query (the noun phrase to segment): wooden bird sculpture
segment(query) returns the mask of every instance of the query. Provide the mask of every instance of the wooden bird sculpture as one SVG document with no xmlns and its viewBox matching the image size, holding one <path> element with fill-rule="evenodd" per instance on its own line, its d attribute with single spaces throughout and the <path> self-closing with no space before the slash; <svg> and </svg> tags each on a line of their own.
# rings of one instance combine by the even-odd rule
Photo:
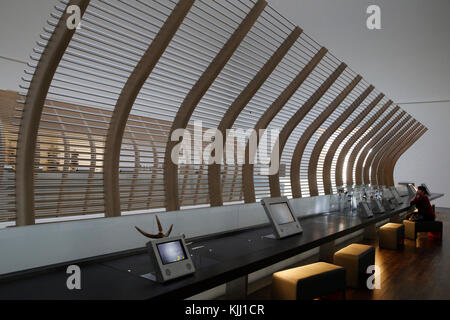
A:
<svg viewBox="0 0 450 320">
<path fill-rule="evenodd" d="M 163 229 L 159 219 L 157 215 L 155 215 L 158 227 L 158 231 L 160 231 L 156 234 L 151 234 L 144 231 L 138 227 L 136 225 L 135 227 L 141 234 L 149 238 L 154 239 L 162 238 L 167 237 L 169 236 L 172 230 L 173 226 L 173 223 L 165 234 L 163 233 Z"/>
</svg>

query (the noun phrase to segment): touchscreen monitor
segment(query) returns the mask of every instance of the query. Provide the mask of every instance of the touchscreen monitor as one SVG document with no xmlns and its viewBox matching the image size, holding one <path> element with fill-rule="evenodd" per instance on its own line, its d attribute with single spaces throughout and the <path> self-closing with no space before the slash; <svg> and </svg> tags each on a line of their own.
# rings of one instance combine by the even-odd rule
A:
<svg viewBox="0 0 450 320">
<path fill-rule="evenodd" d="M 151 240 L 147 244 L 148 251 L 150 255 L 150 259 L 153 266 L 153 274 L 151 271 L 149 274 L 143 275 L 143 277 L 151 280 L 155 280 L 159 282 L 163 282 L 175 279 L 195 272 L 195 267 L 184 240 L 183 236 L 175 236 L 171 237 Z"/>
<path fill-rule="evenodd" d="M 273 216 L 277 224 L 282 225 L 288 223 L 294 222 L 294 218 L 287 204 L 288 203 L 283 202 L 281 203 L 274 203 L 270 204 L 271 209 L 273 213 Z"/>
<path fill-rule="evenodd" d="M 184 249 L 180 240 L 176 240 L 178 241 L 174 241 L 157 244 L 158 251 L 161 258 L 161 260 L 164 265 L 172 263 L 181 261 L 186 259 L 186 255 Z"/>
<path fill-rule="evenodd" d="M 268 235 L 267 238 L 274 238 L 278 239 L 286 237 L 292 235 L 297 234 L 303 232 L 300 224 L 297 220 L 290 204 L 287 197 L 279 197 L 277 198 L 265 198 L 261 200 L 261 202 L 272 226 L 274 231 L 274 235 Z"/>
</svg>

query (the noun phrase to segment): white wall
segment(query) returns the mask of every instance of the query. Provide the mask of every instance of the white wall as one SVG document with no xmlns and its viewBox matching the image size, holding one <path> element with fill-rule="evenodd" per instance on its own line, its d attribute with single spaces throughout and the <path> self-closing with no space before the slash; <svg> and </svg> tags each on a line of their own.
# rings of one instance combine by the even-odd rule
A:
<svg viewBox="0 0 450 320">
<path fill-rule="evenodd" d="M 430 104 L 405 105 L 404 109 L 428 127 L 428 131 L 400 158 L 394 172 L 394 178 L 396 182 L 408 180 L 419 184 L 426 183 L 432 192 L 444 192 L 447 196 L 434 201 L 437 206 L 446 207 L 450 207 L 450 143 L 450 103 L 436 103 Z"/>
<path fill-rule="evenodd" d="M 23 62 L 28 62 L 29 58 L 42 30 L 45 25 L 53 6 L 59 2 L 58 0 L 0 0 L 0 89 L 9 90 L 19 90 L 19 81 L 26 66 Z"/>
</svg>

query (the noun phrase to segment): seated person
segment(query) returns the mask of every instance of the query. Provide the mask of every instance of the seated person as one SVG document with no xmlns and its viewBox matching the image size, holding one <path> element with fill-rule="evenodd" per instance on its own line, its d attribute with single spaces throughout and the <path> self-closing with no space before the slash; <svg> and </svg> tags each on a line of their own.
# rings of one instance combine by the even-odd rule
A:
<svg viewBox="0 0 450 320">
<path fill-rule="evenodd" d="M 435 221 L 435 214 L 433 211 L 432 207 L 428 198 L 426 188 L 422 186 L 419 186 L 415 197 L 411 200 L 410 204 L 416 206 L 418 212 L 413 212 L 406 214 L 405 219 L 412 221 Z"/>
</svg>

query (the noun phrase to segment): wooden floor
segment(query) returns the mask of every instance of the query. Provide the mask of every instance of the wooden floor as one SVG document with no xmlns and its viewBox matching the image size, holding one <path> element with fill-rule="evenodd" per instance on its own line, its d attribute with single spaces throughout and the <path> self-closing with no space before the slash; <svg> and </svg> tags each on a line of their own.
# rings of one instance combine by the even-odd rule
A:
<svg viewBox="0 0 450 320">
<path fill-rule="evenodd" d="M 443 221 L 443 240 L 442 242 L 421 236 L 416 242 L 405 239 L 405 247 L 401 250 L 395 250 L 379 249 L 377 241 L 368 241 L 364 240 L 359 242 L 376 246 L 376 264 L 381 268 L 381 288 L 373 290 L 355 290 L 351 289 L 347 290 L 347 300 L 369 300 L 374 299 L 379 300 L 402 299 L 400 300 L 413 299 L 450 299 L 450 209 L 437 208 L 437 220 Z M 255 299 L 263 300 L 270 299 L 270 285 L 269 285 L 249 295 L 248 299 Z"/>
</svg>

